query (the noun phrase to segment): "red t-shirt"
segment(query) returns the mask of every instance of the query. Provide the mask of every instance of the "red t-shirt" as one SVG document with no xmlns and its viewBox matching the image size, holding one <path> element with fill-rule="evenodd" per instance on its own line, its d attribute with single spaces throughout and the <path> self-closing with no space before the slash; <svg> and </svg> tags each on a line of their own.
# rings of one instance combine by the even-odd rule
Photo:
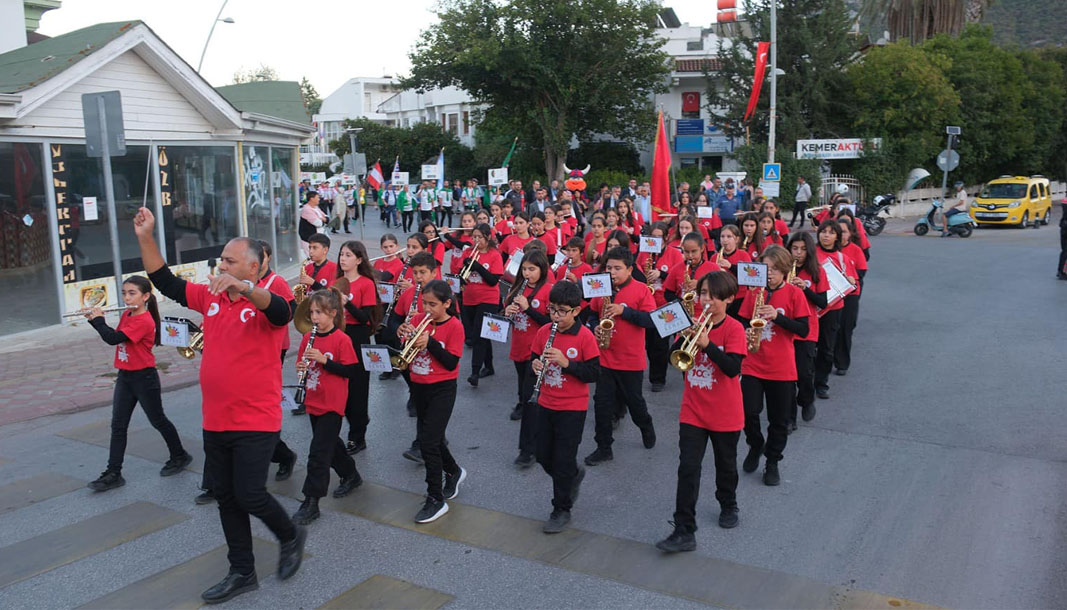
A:
<svg viewBox="0 0 1067 610">
<path fill-rule="evenodd" d="M 337 277 L 337 266 L 335 262 L 327 260 L 320 266 L 316 267 L 314 263 L 308 263 L 305 267 L 305 272 L 315 281 L 308 290 L 315 290 L 331 286 Z"/>
<path fill-rule="evenodd" d="M 418 286 L 414 285 L 403 292 L 396 298 L 396 303 L 393 311 L 398 313 L 406 317 L 409 311 Z M 420 293 L 420 297 L 416 303 L 416 313 L 423 313 L 422 299 Z"/>
<path fill-rule="evenodd" d="M 593 257 L 593 261 L 598 261 L 603 254 L 606 248 L 608 240 L 605 237 L 604 241 L 598 244 L 595 239 L 590 239 L 586 245 L 586 255 L 587 257 L 590 250 L 591 250 L 595 253 Z"/>
<path fill-rule="evenodd" d="M 206 284 L 187 283 L 185 290 L 189 308 L 204 314 L 202 325 L 205 344 L 199 374 L 202 396 L 203 429 L 212 432 L 235 431 L 278 432 L 281 427 L 281 363 L 275 335 L 278 330 L 254 304 L 243 296 L 231 302 L 228 293 L 211 295 Z"/>
<path fill-rule="evenodd" d="M 444 368 L 438 360 L 427 350 L 423 350 L 416 355 L 410 367 L 410 379 L 412 383 L 430 384 L 442 381 L 457 379 L 459 374 L 459 366 L 450 371 Z M 431 333 L 429 341 L 437 341 L 449 352 L 461 358 L 465 341 L 463 325 L 457 317 L 451 315 L 448 320 L 439 324 L 431 323 L 428 329 Z M 418 326 L 426 314 L 417 314 L 412 321 L 413 326 Z"/>
<path fill-rule="evenodd" d="M 291 304 L 294 300 L 294 296 L 290 287 L 283 277 L 272 271 L 259 280 L 257 285 L 283 298 L 286 302 Z M 284 327 L 278 327 L 279 350 L 288 350 L 291 346 L 288 326 Z"/>
<path fill-rule="evenodd" d="M 116 331 L 124 333 L 129 340 L 116 346 L 114 365 L 118 370 L 138 370 L 152 367 L 156 364 L 153 352 L 156 328 L 155 319 L 146 311 L 136 316 L 124 312 L 121 316 Z"/>
<path fill-rule="evenodd" d="M 785 221 L 779 218 L 775 218 L 775 230 L 777 231 L 778 235 L 783 237 L 788 236 L 789 232 L 789 225 L 785 223 Z"/>
<path fill-rule="evenodd" d="M 820 270 L 819 277 L 819 281 L 813 283 L 811 276 L 805 269 L 798 268 L 797 273 L 798 278 L 804 280 L 808 288 L 818 294 L 823 294 L 829 290 L 829 284 L 825 274 Z M 819 331 L 819 323 L 817 315 L 809 315 L 808 321 L 809 327 L 809 334 L 802 340 L 809 341 L 818 341 Z M 815 307 L 809 300 L 809 306 L 812 312 L 815 313 Z"/>
<path fill-rule="evenodd" d="M 663 285 L 665 291 L 672 291 L 680 298 L 682 294 L 682 285 L 688 264 L 683 259 L 674 266 L 670 271 Z M 703 261 L 695 271 L 690 268 L 691 279 L 698 280 L 706 274 L 723 270 L 717 264 L 712 261 Z"/>
<path fill-rule="evenodd" d="M 573 281 L 577 283 L 584 274 L 593 272 L 592 266 L 587 263 L 583 262 L 576 267 L 572 267 L 568 264 L 561 265 L 556 271 L 556 281 L 562 281 L 567 279 L 566 275 L 569 271 L 574 277 Z"/>
<path fill-rule="evenodd" d="M 524 238 L 519 237 L 517 234 L 511 234 L 504 238 L 500 245 L 500 252 L 506 254 L 509 258 L 522 253 L 522 249 L 529 243 L 534 240 L 533 236 L 528 234 L 528 237 Z"/>
<path fill-rule="evenodd" d="M 502 238 L 509 236 L 513 233 L 513 221 L 510 219 L 499 220 L 495 225 L 493 229 L 497 236 Z"/>
<path fill-rule="evenodd" d="M 584 411 L 588 410 L 589 394 L 589 385 L 562 370 L 558 364 L 549 363 L 545 372 L 538 399 L 538 404 L 546 409 L 564 411 Z M 569 361 L 586 362 L 601 355 L 594 334 L 586 327 L 576 322 L 565 332 L 557 332 L 553 342 L 553 347 L 560 350 Z M 539 357 L 543 352 L 552 327 L 549 323 L 541 327 L 532 341 L 531 350 L 534 357 Z"/>
<path fill-rule="evenodd" d="M 570 215 L 572 216 L 567 216 L 564 220 L 566 224 L 570 226 L 570 231 L 569 236 L 573 236 L 577 231 L 578 223 L 576 216 Z"/>
<path fill-rule="evenodd" d="M 655 289 L 653 296 L 657 307 L 662 306 L 666 304 L 664 285 L 665 281 L 669 274 L 670 270 L 683 261 L 683 256 L 679 251 L 672 248 L 667 248 L 653 260 L 653 268 L 659 270 L 661 274 L 659 279 L 652 284 Z M 635 262 L 635 267 L 644 273 L 646 268 L 646 262 L 651 254 L 647 252 L 640 252 Z"/>
<path fill-rule="evenodd" d="M 536 322 L 524 312 L 519 312 L 511 317 L 512 325 L 511 343 L 509 356 L 512 361 L 522 361 L 530 358 L 531 342 L 542 325 Z M 541 286 L 537 293 L 533 295 L 533 286 L 529 286 L 522 292 L 529 300 L 529 308 L 541 314 L 547 315 L 548 297 L 552 284 L 551 278 Z"/>
<path fill-rule="evenodd" d="M 557 236 L 557 231 L 562 234 L 562 231 L 552 230 L 553 231 L 543 233 L 542 235 L 535 237 L 546 245 L 546 251 L 550 261 L 555 255 L 559 246 L 558 237 L 562 237 L 561 235 Z"/>
<path fill-rule="evenodd" d="M 306 379 L 305 407 L 311 415 L 321 415 L 331 412 L 344 415 L 348 394 L 348 379 L 329 372 L 322 365 L 310 359 Z M 335 327 L 330 332 L 316 337 L 313 346 L 331 360 L 343 365 L 356 364 L 358 359 L 350 338 L 346 334 Z M 302 358 L 307 346 L 310 332 L 303 337 L 299 349 L 298 358 Z"/>
<path fill-rule="evenodd" d="M 401 271 L 404 266 L 404 261 L 398 256 L 391 260 L 381 259 L 374 261 L 373 266 L 377 271 L 389 273 L 390 278 L 381 280 L 390 283 L 395 283 L 399 278 Z M 384 275 L 379 277 L 384 278 Z"/>
<path fill-rule="evenodd" d="M 870 247 L 870 243 L 863 223 L 857 219 L 854 225 L 856 229 L 855 241 L 858 242 L 859 247 L 863 250 L 868 250 Z"/>
<path fill-rule="evenodd" d="M 364 276 L 360 276 L 354 282 L 350 283 L 349 293 L 346 296 L 350 303 L 357 308 L 362 308 L 368 306 L 372 306 L 377 304 L 376 286 L 374 281 L 369 278 Z M 346 325 L 369 325 L 369 322 L 366 323 L 357 321 L 346 309 L 345 314 L 345 321 Z"/>
<path fill-rule="evenodd" d="M 744 426 L 744 414 L 740 376 L 729 377 L 701 350 L 697 353 L 694 365 L 684 376 L 685 381 L 680 412 L 680 422 L 712 431 L 721 432 L 740 431 Z M 708 334 L 710 343 L 727 353 L 747 356 L 747 347 L 744 327 L 740 322 L 728 316 L 722 322 L 711 328 Z"/>
<path fill-rule="evenodd" d="M 500 291 L 499 284 L 492 286 L 485 284 L 482 277 L 476 271 L 472 271 L 467 282 L 463 287 L 463 302 L 464 306 L 484 304 L 495 304 L 500 302 Z M 485 267 L 491 274 L 502 276 L 504 269 L 500 253 L 496 250 L 490 249 L 484 253 L 480 253 L 478 263 Z M 463 260 L 465 261 L 471 257 L 476 250 L 469 249 L 464 253 Z"/>
<path fill-rule="evenodd" d="M 861 291 L 861 286 L 858 280 L 859 276 L 858 272 L 868 270 L 868 263 L 862 249 L 855 242 L 851 242 L 840 250 L 844 255 L 850 259 L 856 272 L 849 276 L 857 279 L 856 288 L 850 295 L 860 296 Z"/>
<path fill-rule="evenodd" d="M 441 239 L 437 239 L 436 241 L 430 242 L 427 249 L 437 262 L 438 266 L 443 265 L 445 248 Z"/>
<path fill-rule="evenodd" d="M 826 220 L 830 219 L 831 213 L 830 209 L 826 209 L 816 214 L 815 218 L 815 224 L 818 225 L 822 224 Z"/>
<path fill-rule="evenodd" d="M 703 218 L 689 219 L 696 221 L 696 225 L 703 238 L 705 239 L 706 245 L 709 252 L 715 249 L 713 241 L 709 239 L 709 232 L 722 227 L 723 225 L 721 218 L 717 215 L 714 215 L 709 218 Z"/>
<path fill-rule="evenodd" d="M 614 334 L 611 339 L 610 347 L 602 355 L 601 364 L 607 368 L 624 371 L 644 370 L 647 364 L 645 349 L 645 328 L 624 320 L 621 315 L 615 318 Z M 618 289 L 612 301 L 638 311 L 651 312 L 655 307 L 655 301 L 645 285 L 631 278 L 624 286 Z M 599 314 L 602 309 L 602 298 L 598 297 L 590 300 L 590 307 Z"/>
<path fill-rule="evenodd" d="M 858 278 L 858 274 L 855 267 L 852 257 L 847 255 L 842 252 L 827 252 L 817 245 L 816 249 L 818 262 L 821 266 L 828 260 L 846 277 Z M 832 311 L 843 308 L 844 303 L 844 299 L 838 299 L 836 302 L 829 304 L 827 308 L 821 312 Z M 858 282 L 855 289 L 859 289 Z M 852 294 L 856 291 L 849 293 Z"/>
<path fill-rule="evenodd" d="M 795 334 L 769 320 L 763 330 L 760 348 L 756 353 L 747 355 L 742 364 L 742 374 L 768 380 L 793 381 L 797 380 L 794 346 Z M 791 319 L 803 317 L 812 317 L 810 308 L 802 290 L 786 283 L 776 290 L 765 292 L 765 303 L 774 306 L 778 312 Z M 752 319 L 757 290 L 750 290 L 742 304 L 738 315 L 742 319 Z"/>
</svg>

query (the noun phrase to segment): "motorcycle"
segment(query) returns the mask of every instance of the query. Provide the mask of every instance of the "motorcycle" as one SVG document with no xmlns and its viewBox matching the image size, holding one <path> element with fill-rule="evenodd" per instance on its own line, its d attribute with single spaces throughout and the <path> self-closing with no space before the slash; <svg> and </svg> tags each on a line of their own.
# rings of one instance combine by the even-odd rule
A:
<svg viewBox="0 0 1067 610">
<path fill-rule="evenodd" d="M 943 227 L 937 223 L 944 203 L 938 200 L 933 200 L 931 207 L 927 214 L 919 219 L 914 228 L 914 233 L 919 236 L 926 235 L 931 229 L 941 232 Z M 975 223 L 968 213 L 959 213 L 948 217 L 948 233 L 958 235 L 962 238 L 967 238 L 972 234 L 975 227 Z"/>
<path fill-rule="evenodd" d="M 896 196 L 892 194 L 875 196 L 871 205 L 864 206 L 858 210 L 856 216 L 863 224 L 864 228 L 869 236 L 876 236 L 884 230 L 889 206 L 896 202 Z"/>
</svg>

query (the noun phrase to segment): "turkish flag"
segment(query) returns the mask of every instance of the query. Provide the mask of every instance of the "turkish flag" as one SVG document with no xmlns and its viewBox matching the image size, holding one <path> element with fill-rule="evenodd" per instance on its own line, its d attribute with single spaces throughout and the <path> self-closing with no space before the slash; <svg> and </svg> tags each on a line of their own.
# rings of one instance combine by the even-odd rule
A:
<svg viewBox="0 0 1067 610">
<path fill-rule="evenodd" d="M 652 170 L 650 199 L 652 222 L 657 222 L 661 214 L 667 214 L 672 212 L 670 195 L 669 174 L 671 159 L 668 140 L 665 128 L 662 110 L 659 115 Z"/>
<path fill-rule="evenodd" d="M 700 92 L 686 92 L 682 94 L 682 113 L 699 113 L 700 109 Z"/>
<path fill-rule="evenodd" d="M 376 162 L 366 177 L 367 182 L 375 189 L 380 189 L 384 183 L 384 179 L 379 162 Z"/>
<path fill-rule="evenodd" d="M 758 42 L 753 87 L 743 121 L 748 121 L 750 117 L 754 112 L 757 105 L 765 73 L 769 51 L 770 43 L 766 42 Z"/>
</svg>

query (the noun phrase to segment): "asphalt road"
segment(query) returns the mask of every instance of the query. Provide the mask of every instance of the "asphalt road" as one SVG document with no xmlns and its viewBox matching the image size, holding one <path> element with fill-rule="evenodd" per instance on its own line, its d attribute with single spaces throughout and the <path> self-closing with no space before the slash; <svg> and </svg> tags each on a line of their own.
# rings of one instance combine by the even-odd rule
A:
<svg viewBox="0 0 1067 610">
<path fill-rule="evenodd" d="M 698 515 L 698 556 L 726 560 L 755 575 L 773 571 L 847 589 L 864 590 L 948 608 L 1067 608 L 1067 427 L 1064 409 L 1067 332 L 1061 322 L 1067 303 L 1067 283 L 1052 278 L 1059 243 L 1056 225 L 1038 230 L 981 230 L 968 239 L 912 236 L 899 224 L 874 239 L 849 376 L 831 378 L 831 399 L 818 401 L 818 417 L 791 435 L 781 467 L 783 485 L 768 489 L 756 475 L 743 475 L 738 488 L 741 526 L 729 531 L 717 528 L 711 457 L 707 455 Z M 618 577 L 599 576 L 595 565 L 569 569 L 504 553 L 501 542 L 467 545 L 463 534 L 422 534 L 335 510 L 327 502 L 325 516 L 311 526 L 310 555 L 298 577 L 285 584 L 266 579 L 260 591 L 233 601 L 234 607 L 316 607 L 373 574 L 385 574 L 454 596 L 448 608 L 627 607 L 693 607 L 694 601 Z M 222 544 L 215 509 L 191 504 L 200 477 L 192 472 L 160 480 L 158 463 L 130 455 L 125 470 L 128 486 L 99 496 L 79 490 L 5 513 L 0 521 L 0 549 L 143 499 L 188 515 L 187 521 L 0 589 L 0 606 L 29 608 L 78 606 Z M 654 450 L 642 449 L 638 430 L 627 421 L 616 434 L 615 461 L 589 470 L 571 525 L 577 530 L 651 544 L 668 533 L 674 498 L 680 380 L 673 374 L 664 393 L 646 393 L 660 439 Z M 506 418 L 515 400 L 514 372 L 503 348 L 497 348 L 496 375 L 474 390 L 463 381 L 448 434 L 455 457 L 470 473 L 457 501 L 484 509 L 485 520 L 505 515 L 544 520 L 550 511 L 551 480 L 539 469 L 513 470 L 519 426 Z M 0 486 L 47 470 L 90 481 L 104 466 L 107 449 L 55 435 L 71 428 L 108 420 L 108 408 L 0 427 Z M 368 482 L 414 494 L 424 493 L 423 470 L 399 456 L 415 434 L 403 406 L 407 394 L 401 381 L 373 381 L 368 449 L 356 461 Z M 184 436 L 198 438 L 200 389 L 195 387 L 164 395 L 164 406 Z M 310 436 L 307 421 L 287 415 L 282 435 L 304 460 Z M 591 414 L 579 456 L 593 450 Z M 681 565 L 665 559 L 649 568 L 669 573 Z M 132 428 L 148 427 L 138 411 Z M 461 381 L 469 369 L 469 352 L 463 360 Z M 257 522 L 255 535 L 271 537 Z M 280 497 L 294 511 L 298 501 Z"/>
</svg>

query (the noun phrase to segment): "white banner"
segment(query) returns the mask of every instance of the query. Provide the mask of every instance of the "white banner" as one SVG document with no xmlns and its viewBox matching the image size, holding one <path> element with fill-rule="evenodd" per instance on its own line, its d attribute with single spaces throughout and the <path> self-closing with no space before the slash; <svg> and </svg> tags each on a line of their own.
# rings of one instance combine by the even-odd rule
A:
<svg viewBox="0 0 1067 610">
<path fill-rule="evenodd" d="M 391 176 L 391 182 L 402 185 L 407 185 L 409 180 L 409 172 L 393 172 Z"/>
<path fill-rule="evenodd" d="M 751 262 L 737 262 L 738 282 L 739 286 L 758 287 L 766 287 L 767 283 L 767 265 L 763 263 Z"/>
<path fill-rule="evenodd" d="M 435 163 L 430 165 L 421 165 L 421 176 L 423 180 L 436 180 L 440 177 L 438 174 L 438 167 Z"/>
<path fill-rule="evenodd" d="M 389 347 L 381 345 L 361 345 L 360 349 L 361 353 L 360 358 L 365 370 L 369 372 L 391 372 L 392 368 L 389 357 L 390 356 Z"/>
<path fill-rule="evenodd" d="M 524 256 L 522 249 L 517 249 L 511 253 L 507 266 L 505 270 L 505 274 L 517 279 L 520 273 L 522 260 L 523 260 Z"/>
<path fill-rule="evenodd" d="M 481 338 L 489 339 L 496 342 L 507 343 L 509 333 L 511 326 L 511 322 L 508 318 L 492 314 L 484 315 L 480 334 Z"/>
<path fill-rule="evenodd" d="M 490 186 L 500 186 L 508 183 L 508 168 L 503 168 L 488 169 L 488 182 Z"/>
</svg>

